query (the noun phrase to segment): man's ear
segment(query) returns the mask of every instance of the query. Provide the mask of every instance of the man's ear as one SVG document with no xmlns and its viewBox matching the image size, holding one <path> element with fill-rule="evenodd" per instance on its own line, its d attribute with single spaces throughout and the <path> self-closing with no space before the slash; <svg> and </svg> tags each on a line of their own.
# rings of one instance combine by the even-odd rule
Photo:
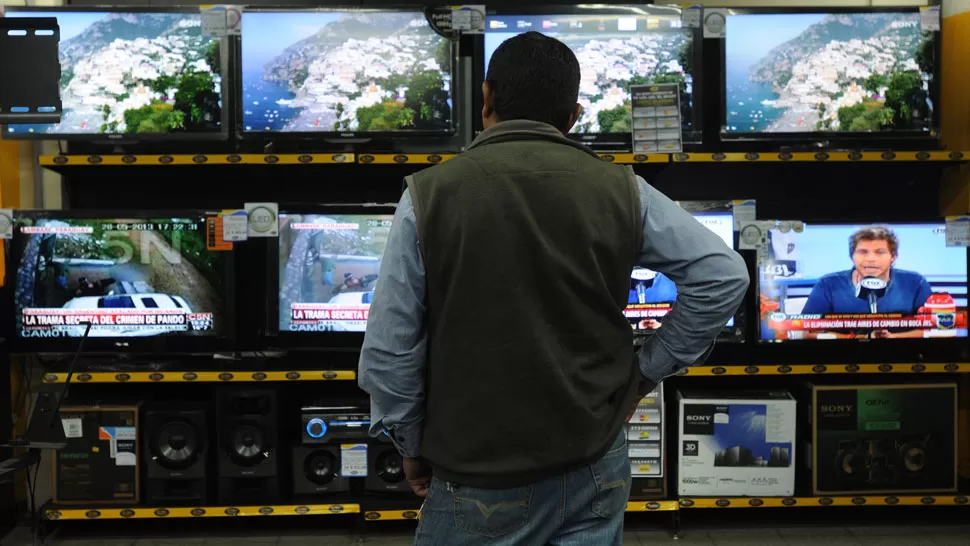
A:
<svg viewBox="0 0 970 546">
<path fill-rule="evenodd" d="M 582 114 L 583 110 L 583 106 L 577 103 L 570 117 L 568 125 L 564 133 L 567 134 L 571 131 L 573 127 L 578 120 Z"/>
<path fill-rule="evenodd" d="M 483 103 L 482 116 L 483 120 L 490 118 L 494 113 L 494 94 L 487 81 L 482 83 Z"/>
</svg>

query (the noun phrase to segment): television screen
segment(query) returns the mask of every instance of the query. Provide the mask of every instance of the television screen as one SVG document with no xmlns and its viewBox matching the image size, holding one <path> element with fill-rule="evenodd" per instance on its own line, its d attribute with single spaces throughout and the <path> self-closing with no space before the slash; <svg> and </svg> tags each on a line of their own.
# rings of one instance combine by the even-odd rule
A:
<svg viewBox="0 0 970 546">
<path fill-rule="evenodd" d="M 691 130 L 694 124 L 693 101 L 694 31 L 682 27 L 679 9 L 654 10 L 644 14 L 650 8 L 639 6 L 628 14 L 575 13 L 571 14 L 519 15 L 490 15 L 486 17 L 485 46 L 485 71 L 492 55 L 501 43 L 514 36 L 529 31 L 537 31 L 562 41 L 573 50 L 579 60 L 581 71 L 579 99 L 584 111 L 571 132 L 578 134 L 632 133 L 630 85 L 660 83 L 676 83 L 680 85 L 684 132 Z"/>
<path fill-rule="evenodd" d="M 59 56 L 61 65 L 60 93 L 63 106 L 62 120 L 59 124 L 9 125 L 5 131 L 6 138 L 34 138 L 82 135 L 137 136 L 219 134 L 223 131 L 222 56 L 220 40 L 201 34 L 201 18 L 200 13 L 144 12 L 45 11 L 7 11 L 7 17 L 56 17 L 60 28 Z"/>
<path fill-rule="evenodd" d="M 394 216 L 377 214 L 343 214 L 320 215 L 280 214 L 279 261 L 279 332 L 365 332 L 368 313 L 378 279 L 382 257 Z"/>
<path fill-rule="evenodd" d="M 452 72 L 453 56 L 452 42 L 436 33 L 420 12 L 356 11 L 352 12 L 305 11 L 277 12 L 246 11 L 242 18 L 242 119 L 245 132 L 325 133 L 452 132 Z"/>
<path fill-rule="evenodd" d="M 770 231 L 767 263 L 760 268 L 761 340 L 768 341 L 829 339 L 967 337 L 967 253 L 965 248 L 946 246 L 946 229 L 943 223 L 891 225 L 805 225 L 800 232 L 791 229 Z"/>
<path fill-rule="evenodd" d="M 919 10 L 894 12 L 850 13 L 733 13 L 727 17 L 725 55 L 726 133 L 889 132 L 893 131 L 926 132 L 933 130 L 933 92 L 935 85 L 935 41 L 933 33 L 921 31 Z"/>
<path fill-rule="evenodd" d="M 664 317 L 672 310 L 676 300 L 677 292 L 675 283 L 663 274 L 646 268 L 638 267 L 632 271 L 628 305 L 624 312 L 635 333 L 648 333 L 661 327 Z M 725 210 L 692 211 L 692 215 L 705 226 L 720 237 L 730 247 L 734 247 L 734 215 L 729 208 Z M 690 203 L 680 203 L 688 211 L 693 208 Z M 733 317 L 725 327 L 734 327 L 735 321 Z"/>
<path fill-rule="evenodd" d="M 208 250 L 205 219 L 197 217 L 81 218 L 46 215 L 15 217 L 13 246 L 16 263 L 15 278 L 16 332 L 22 338 L 66 338 L 83 336 L 87 323 L 91 324 L 90 336 L 97 338 L 123 338 L 165 336 L 227 336 L 225 254 Z"/>
</svg>

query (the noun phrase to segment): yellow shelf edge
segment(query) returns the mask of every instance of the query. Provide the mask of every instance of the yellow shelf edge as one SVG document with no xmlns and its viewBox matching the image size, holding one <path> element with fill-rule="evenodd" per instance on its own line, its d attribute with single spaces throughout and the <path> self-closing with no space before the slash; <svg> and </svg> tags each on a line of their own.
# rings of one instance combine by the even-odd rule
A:
<svg viewBox="0 0 970 546">
<path fill-rule="evenodd" d="M 706 152 L 671 154 L 671 160 L 675 163 L 693 162 L 698 163 L 728 163 L 811 162 L 821 163 L 828 162 L 943 162 L 966 161 L 970 160 L 970 151 L 903 151 L 869 152 L 821 151 L 819 152 L 797 152 L 793 153 L 765 152 L 746 152 L 714 153 Z"/>
<path fill-rule="evenodd" d="M 278 165 L 319 164 L 353 164 L 357 156 L 351 153 L 319 153 L 317 154 L 175 154 L 153 155 L 64 155 L 39 156 L 40 166 L 53 168 L 69 166 L 75 167 L 94 166 L 181 166 L 204 165 Z"/>
<path fill-rule="evenodd" d="M 204 371 L 194 372 L 190 371 L 150 372 L 99 372 L 89 373 L 85 372 L 75 373 L 72 378 L 72 383 L 199 383 L 222 382 L 280 382 L 303 381 L 352 381 L 357 379 L 356 371 L 338 370 L 312 370 L 310 371 Z M 67 373 L 46 373 L 41 380 L 47 384 L 65 383 Z"/>
<path fill-rule="evenodd" d="M 970 363 L 896 363 L 894 364 L 827 364 L 805 365 L 788 365 L 712 366 L 696 366 L 684 369 L 683 375 L 699 377 L 722 376 L 770 375 L 827 375 L 842 374 L 846 375 L 871 374 L 910 374 L 933 373 L 970 373 Z"/>
<path fill-rule="evenodd" d="M 399 164 L 437 164 L 454 158 L 457 154 L 452 153 L 430 154 L 365 154 L 357 154 L 357 164 L 374 164 L 378 165 Z"/>
<path fill-rule="evenodd" d="M 207 507 L 149 508 L 144 507 L 130 508 L 120 507 L 102 508 L 66 508 L 58 507 L 45 509 L 44 518 L 50 520 L 83 520 L 126 519 L 147 519 L 225 517 L 286 516 L 360 514 L 360 506 L 356 504 L 323 504 L 321 505 L 285 505 L 232 507 L 228 506 Z"/>
<path fill-rule="evenodd" d="M 968 506 L 968 497 L 961 495 L 925 495 L 921 496 L 909 495 L 861 495 L 859 496 L 781 497 L 750 498 L 741 497 L 717 498 L 713 497 L 691 498 L 684 498 L 679 501 L 680 509 L 729 508 L 763 508 L 812 507 L 884 506 Z"/>
<path fill-rule="evenodd" d="M 678 511 L 680 508 L 678 501 L 629 501 L 625 511 L 629 513 L 632 512 L 647 512 L 670 511 Z"/>
<path fill-rule="evenodd" d="M 413 510 L 379 510 L 381 511 L 367 510 L 363 511 L 365 521 L 392 521 L 415 520 L 420 518 L 420 509 L 415 509 Z"/>
</svg>

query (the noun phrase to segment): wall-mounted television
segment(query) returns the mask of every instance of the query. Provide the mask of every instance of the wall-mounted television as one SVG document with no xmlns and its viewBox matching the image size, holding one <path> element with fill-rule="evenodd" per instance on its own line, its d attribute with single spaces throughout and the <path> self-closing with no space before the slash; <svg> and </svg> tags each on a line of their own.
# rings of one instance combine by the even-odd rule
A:
<svg viewBox="0 0 970 546">
<path fill-rule="evenodd" d="M 8 139 L 94 140 L 222 139 L 227 137 L 226 78 L 228 68 L 223 40 L 201 35 L 201 14 L 197 9 L 189 11 L 126 8 L 122 11 L 89 10 L 66 7 L 49 9 L 8 7 L 6 17 L 56 17 L 60 28 L 59 56 L 61 67 L 60 93 L 63 106 L 62 120 L 56 124 L 14 124 L 3 127 L 3 138 Z"/>
<path fill-rule="evenodd" d="M 672 6 L 594 5 L 523 6 L 489 9 L 486 19 L 483 52 L 478 57 L 477 77 L 484 80 L 491 54 L 508 38 L 529 31 L 536 31 L 561 40 L 575 52 L 581 67 L 579 101 L 584 111 L 572 131 L 572 137 L 601 149 L 631 150 L 632 122 L 630 84 L 675 83 L 680 85 L 684 143 L 698 143 L 702 140 L 700 67 L 702 63 L 699 30 L 682 26 L 681 8 Z M 481 92 L 475 92 L 480 110 Z"/>
<path fill-rule="evenodd" d="M 769 232 L 769 248 L 766 263 L 759 268 L 760 315 L 760 339 L 765 342 L 786 342 L 794 340 L 883 340 L 967 337 L 967 248 L 946 246 L 946 225 L 942 222 L 866 224 L 808 224 L 780 227 Z"/>
<path fill-rule="evenodd" d="M 631 274 L 631 283 L 627 308 L 623 311 L 636 335 L 649 335 L 662 327 L 663 319 L 673 309 L 676 302 L 677 292 L 675 283 L 663 274 L 646 268 L 636 267 Z M 694 216 L 699 222 L 716 234 L 731 248 L 736 248 L 735 240 L 734 201 L 678 201 L 679 205 Z M 744 336 L 743 319 L 744 309 L 740 308 L 735 317 L 731 317 L 719 339 L 725 341 L 743 341 Z M 747 206 L 753 205 L 753 201 L 740 201 Z"/>
<path fill-rule="evenodd" d="M 26 350 L 41 352 L 72 352 L 90 324 L 89 339 L 84 347 L 91 350 L 122 351 L 143 349 L 161 353 L 224 349 L 227 341 L 234 337 L 231 267 L 232 251 L 211 250 L 209 218 L 215 217 L 199 211 L 113 213 L 109 212 L 39 211 L 15 213 L 7 277 L 14 291 L 14 344 Z"/>
<path fill-rule="evenodd" d="M 919 9 L 902 7 L 874 10 L 826 8 L 787 10 L 752 9 L 732 10 L 727 15 L 723 70 L 723 138 L 764 140 L 935 139 L 939 117 L 939 32 L 922 31 Z"/>
<path fill-rule="evenodd" d="M 241 124 L 243 133 L 288 134 L 312 134 L 333 136 L 418 135 L 447 135 L 455 132 L 453 68 L 456 52 L 454 43 L 433 30 L 422 11 L 355 10 L 351 11 L 272 11 L 254 10 L 243 13 L 241 34 L 242 72 Z"/>
<path fill-rule="evenodd" d="M 369 310 L 379 278 L 381 262 L 393 219 L 394 207 L 389 205 L 372 207 L 352 206 L 288 209 L 280 214 L 280 232 L 277 255 L 276 281 L 278 318 L 270 326 L 270 330 L 277 330 L 282 345 L 317 345 L 326 346 L 359 345 L 365 332 Z"/>
</svg>

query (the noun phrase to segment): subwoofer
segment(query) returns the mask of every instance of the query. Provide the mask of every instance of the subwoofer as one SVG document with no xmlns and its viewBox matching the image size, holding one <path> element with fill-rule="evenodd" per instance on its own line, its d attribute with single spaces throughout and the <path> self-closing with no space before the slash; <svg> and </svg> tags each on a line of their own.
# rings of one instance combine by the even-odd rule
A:
<svg viewBox="0 0 970 546">
<path fill-rule="evenodd" d="M 403 459 L 396 449 L 392 444 L 384 442 L 372 442 L 368 449 L 368 472 L 365 484 L 366 490 L 376 492 L 410 493 L 411 489 L 406 481 L 403 466 Z"/>
<path fill-rule="evenodd" d="M 350 490 L 349 480 L 340 476 L 341 466 L 341 447 L 336 444 L 326 446 L 293 446 L 292 451 L 292 460 L 293 494 L 298 495 L 345 492 Z"/>
<path fill-rule="evenodd" d="M 232 389 L 218 393 L 218 424 L 219 502 L 223 504 L 236 505 L 250 504 L 261 505 L 271 504 L 279 499 L 278 466 L 279 429 L 276 391 L 269 389 Z"/>
<path fill-rule="evenodd" d="M 151 505 L 170 506 L 186 505 L 205 506 L 209 500 L 207 483 L 208 449 L 208 429 L 205 409 L 176 403 L 168 406 L 181 406 L 185 409 L 170 410 L 164 409 L 150 409 L 146 411 L 142 453 L 146 458 L 146 502 Z"/>
</svg>

